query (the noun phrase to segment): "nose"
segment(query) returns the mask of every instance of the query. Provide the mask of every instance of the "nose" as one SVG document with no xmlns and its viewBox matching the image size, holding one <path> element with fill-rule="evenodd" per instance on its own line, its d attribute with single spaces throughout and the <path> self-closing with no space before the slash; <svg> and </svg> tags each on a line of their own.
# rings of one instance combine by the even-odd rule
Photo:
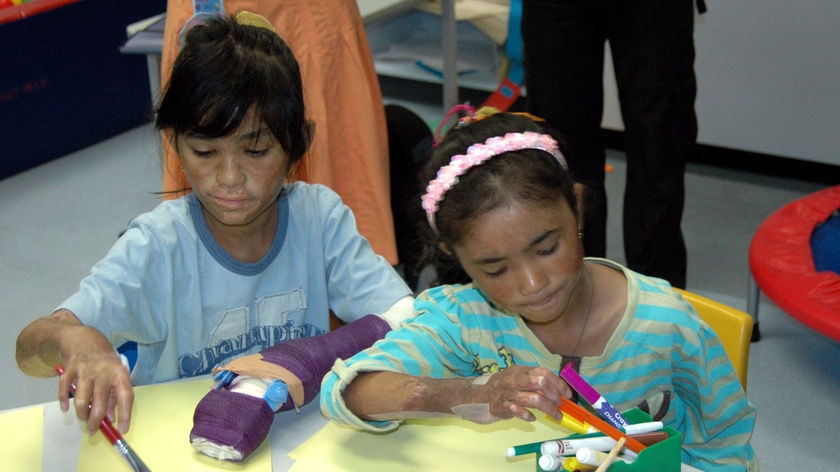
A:
<svg viewBox="0 0 840 472">
<path fill-rule="evenodd" d="M 520 268 L 518 276 L 518 286 L 519 290 L 522 295 L 529 295 L 537 293 L 548 285 L 548 279 L 540 268 L 532 264 L 525 264 Z"/>
<path fill-rule="evenodd" d="M 228 188 L 239 186 L 245 182 L 245 175 L 238 160 L 235 156 L 229 155 L 221 159 L 217 171 L 217 182 L 220 186 Z"/>
</svg>

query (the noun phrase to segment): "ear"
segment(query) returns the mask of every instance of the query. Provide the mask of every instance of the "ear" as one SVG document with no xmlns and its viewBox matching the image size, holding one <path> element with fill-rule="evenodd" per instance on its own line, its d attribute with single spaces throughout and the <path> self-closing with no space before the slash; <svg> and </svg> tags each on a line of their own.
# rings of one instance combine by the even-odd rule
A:
<svg viewBox="0 0 840 472">
<path fill-rule="evenodd" d="M 441 251 L 450 256 L 453 256 L 453 253 L 449 247 L 444 243 L 440 243 L 439 242 L 438 247 Z"/>
</svg>

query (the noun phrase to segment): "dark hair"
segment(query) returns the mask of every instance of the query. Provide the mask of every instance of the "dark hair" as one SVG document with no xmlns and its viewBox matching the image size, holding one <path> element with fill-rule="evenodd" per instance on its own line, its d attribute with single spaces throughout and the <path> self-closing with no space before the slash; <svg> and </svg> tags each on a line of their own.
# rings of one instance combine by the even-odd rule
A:
<svg viewBox="0 0 840 472">
<path fill-rule="evenodd" d="M 186 35 L 184 45 L 174 63 L 172 73 L 156 112 L 156 128 L 161 129 L 172 128 L 175 139 L 184 134 L 199 134 L 211 137 L 226 137 L 240 126 L 248 111 L 253 108 L 288 155 L 291 164 L 298 162 L 310 146 L 314 125 L 306 118 L 299 66 L 290 48 L 277 34 L 266 28 L 240 24 L 233 18 L 215 17 L 191 28 Z"/>
<path fill-rule="evenodd" d="M 455 258 L 439 248 L 441 244 L 450 248 L 462 241 L 470 220 L 513 201 L 524 201 L 536 203 L 547 203 L 565 200 L 574 212 L 576 205 L 576 199 L 573 187 L 572 177 L 552 155 L 542 150 L 528 149 L 504 153 L 466 171 L 454 186 L 445 193 L 434 216 L 437 232 L 427 225 L 426 251 L 423 263 L 433 264 L 437 272 L 438 283 L 466 283 L 470 280 Z M 423 174 L 423 181 L 427 183 L 436 177 L 438 169 L 448 164 L 452 156 L 465 153 L 471 145 L 485 142 L 488 138 L 512 132 L 532 131 L 554 135 L 527 116 L 508 113 L 499 113 L 449 131 L 435 150 Z"/>
</svg>

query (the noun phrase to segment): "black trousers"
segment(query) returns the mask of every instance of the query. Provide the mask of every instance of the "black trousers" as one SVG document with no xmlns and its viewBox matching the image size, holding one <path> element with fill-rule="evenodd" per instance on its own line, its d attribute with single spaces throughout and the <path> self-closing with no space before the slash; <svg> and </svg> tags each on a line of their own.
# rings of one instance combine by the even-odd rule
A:
<svg viewBox="0 0 840 472">
<path fill-rule="evenodd" d="M 694 0 L 523 0 L 522 31 L 524 46 L 526 105 L 529 112 L 542 117 L 564 137 L 570 169 L 577 181 L 586 185 L 583 221 L 585 255 L 603 257 L 606 253 L 607 196 L 605 190 L 605 152 L 600 126 L 603 113 L 603 73 L 604 45 L 608 40 L 613 59 L 626 140 L 627 177 L 623 211 L 623 234 L 626 260 L 630 268 L 645 274 L 664 278 L 676 286 L 685 287 L 686 271 L 686 250 L 681 228 L 685 193 L 684 184 L 685 162 L 696 146 L 697 122 L 694 107 L 696 84 L 694 69 Z"/>
</svg>

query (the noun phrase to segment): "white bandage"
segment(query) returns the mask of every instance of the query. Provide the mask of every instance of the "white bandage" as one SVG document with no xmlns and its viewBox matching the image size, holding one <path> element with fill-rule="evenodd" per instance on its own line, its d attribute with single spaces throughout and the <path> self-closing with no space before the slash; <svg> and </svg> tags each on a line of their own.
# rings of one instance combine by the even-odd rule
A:
<svg viewBox="0 0 840 472">
<path fill-rule="evenodd" d="M 461 418 L 481 424 L 488 424 L 499 420 L 490 413 L 490 405 L 487 403 L 475 403 L 458 405 L 451 408 L 452 413 Z M 479 386 L 487 384 L 494 373 L 488 373 L 478 377 L 470 384 Z"/>
</svg>

